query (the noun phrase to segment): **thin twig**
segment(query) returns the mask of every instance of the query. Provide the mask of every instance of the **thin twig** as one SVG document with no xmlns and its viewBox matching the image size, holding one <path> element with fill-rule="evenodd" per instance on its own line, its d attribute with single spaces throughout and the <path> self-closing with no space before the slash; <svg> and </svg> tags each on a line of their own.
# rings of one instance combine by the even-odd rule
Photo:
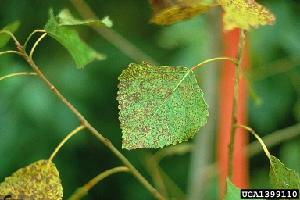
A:
<svg viewBox="0 0 300 200">
<path fill-rule="evenodd" d="M 165 199 L 140 173 L 130 162 L 111 142 L 110 140 L 106 138 L 92 126 L 78 110 L 73 106 L 47 78 L 40 69 L 35 63 L 28 55 L 25 51 L 24 48 L 19 48 L 19 49 L 22 54 L 24 58 L 32 68 L 38 75 L 40 78 L 59 99 L 62 102 L 67 106 L 69 110 L 73 112 L 73 114 L 77 117 L 81 124 L 87 128 L 90 132 L 91 134 L 95 136 L 97 140 L 98 140 L 111 150 L 111 151 L 125 166 L 129 168 L 130 171 L 137 180 L 158 200 L 163 200 Z"/>
<path fill-rule="evenodd" d="M 166 185 L 171 197 L 171 199 L 175 199 L 182 200 L 186 199 L 186 195 L 173 179 L 167 174 L 166 174 L 164 170 L 163 171 L 159 165 L 158 168 L 158 169 Z"/>
<path fill-rule="evenodd" d="M 15 54 L 19 55 L 21 54 L 17 51 L 11 50 L 6 51 L 0 52 L 0 55 L 9 54 Z"/>
<path fill-rule="evenodd" d="M 170 177 L 161 169 L 160 165 L 160 161 L 164 158 L 168 156 L 175 155 L 181 155 L 186 153 L 191 152 L 194 146 L 190 144 L 178 144 L 180 145 L 166 147 L 158 151 L 154 154 L 146 157 L 146 164 L 147 169 L 151 175 L 156 187 L 165 197 L 169 197 L 172 196 L 167 193 L 171 189 L 176 193 L 176 197 L 180 199 L 184 199 L 185 194 Z M 167 184 L 168 181 L 168 186 Z"/>
<path fill-rule="evenodd" d="M 300 136 L 300 123 L 293 126 L 288 127 L 280 130 L 278 130 L 265 136 L 262 139 L 269 149 L 270 148 L 277 145 L 281 143 L 292 139 Z M 259 142 L 255 141 L 256 142 L 253 142 L 247 146 L 248 152 L 249 157 L 253 157 L 253 156 L 258 154 L 261 150 Z"/>
<path fill-rule="evenodd" d="M 115 31 L 113 29 L 102 26 L 98 26 L 92 25 L 90 26 L 100 35 L 108 41 L 117 48 L 124 54 L 128 56 L 130 58 L 134 60 L 139 62 L 144 61 L 146 61 L 153 64 L 157 64 L 157 62 L 152 58 L 125 38 Z M 95 19 L 99 18 L 96 15 L 85 1 L 79 0 L 70 0 L 73 5 L 84 19 Z"/>
<path fill-rule="evenodd" d="M 30 34 L 27 38 L 23 46 L 24 48 L 25 50 L 26 48 L 28 43 L 32 37 L 35 33 L 44 33 L 47 31 L 43 30 L 34 30 L 34 31 L 30 33 Z"/>
<path fill-rule="evenodd" d="M 193 66 L 191 70 L 194 71 L 206 64 L 210 62 L 216 61 L 219 60 L 226 60 L 230 61 L 234 64 L 236 65 L 237 63 L 235 59 L 228 57 L 215 57 L 217 58 L 208 59 L 194 66 Z"/>
<path fill-rule="evenodd" d="M 45 33 L 41 35 L 36 41 L 30 51 L 29 57 L 32 59 L 33 54 L 35 50 L 35 49 L 42 40 L 42 39 L 46 37 L 47 33 Z"/>
<path fill-rule="evenodd" d="M 33 72 L 16 72 L 18 73 L 13 73 L 0 77 L 0 81 L 1 81 L 5 79 L 17 76 L 25 76 L 30 75 L 28 76 L 33 75 L 37 75 L 37 73 Z"/>
<path fill-rule="evenodd" d="M 48 163 L 52 162 L 52 161 L 63 145 L 72 137 L 80 131 L 84 129 L 86 127 L 82 125 L 78 127 L 70 132 L 58 145 L 52 153 L 48 160 Z"/>
<path fill-rule="evenodd" d="M 150 154 L 145 156 L 145 160 L 146 168 L 151 176 L 154 183 L 154 185 L 162 195 L 168 199 L 169 199 L 169 195 L 163 178 L 161 174 L 161 170 L 159 168 L 159 163 L 156 159 L 154 155 L 153 155 Z"/>
<path fill-rule="evenodd" d="M 245 31 L 241 29 L 237 58 L 237 62 L 235 66 L 234 88 L 233 103 L 231 121 L 230 140 L 229 147 L 228 145 L 229 151 L 228 171 L 228 175 L 231 180 L 233 173 L 233 161 L 234 145 L 234 141 L 236 130 L 235 124 L 237 124 L 238 108 L 238 101 L 239 85 L 239 81 L 240 71 L 242 60 L 242 56 L 245 44 Z"/>
<path fill-rule="evenodd" d="M 112 176 L 110 175 L 122 172 L 128 172 L 129 170 L 127 167 L 123 166 L 119 166 L 102 172 L 98 175 L 92 179 L 87 183 L 81 187 L 76 190 L 71 196 L 69 199 L 70 200 L 78 200 L 87 195 L 88 191 L 92 188 L 98 183 L 107 177 Z"/>
<path fill-rule="evenodd" d="M 270 160 L 271 160 L 271 155 L 268 149 L 267 148 L 267 147 L 261 137 L 251 128 L 247 126 L 241 125 L 236 125 L 236 127 L 245 129 L 246 130 L 250 132 L 258 141 L 262 147 L 265 153 Z"/>
<path fill-rule="evenodd" d="M 146 168 L 152 177 L 153 181 L 154 181 L 155 185 L 164 196 L 168 199 L 171 197 L 171 199 L 175 197 L 175 199 L 185 199 L 185 195 L 184 193 L 174 181 L 164 171 L 160 166 L 159 164 L 159 160 L 157 160 L 155 154 L 153 155 L 146 156 L 145 161 Z M 163 159 L 162 156 L 161 159 Z M 174 151 L 173 152 L 176 154 Z"/>
</svg>

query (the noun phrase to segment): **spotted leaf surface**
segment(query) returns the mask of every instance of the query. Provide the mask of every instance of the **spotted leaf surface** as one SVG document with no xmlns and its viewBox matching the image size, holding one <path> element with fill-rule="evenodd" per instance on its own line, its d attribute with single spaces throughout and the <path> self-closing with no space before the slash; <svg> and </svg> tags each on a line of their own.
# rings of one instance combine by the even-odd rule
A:
<svg viewBox="0 0 300 200">
<path fill-rule="evenodd" d="M 5 181 L 0 184 L 0 195 L 11 195 L 12 198 L 27 199 L 37 199 L 58 200 L 62 199 L 63 195 L 63 190 L 59 176 L 59 173 L 54 164 L 55 163 L 49 163 L 49 166 L 47 160 L 40 160 L 25 167 L 18 170 L 9 177 L 5 178 Z"/>
<path fill-rule="evenodd" d="M 274 156 L 271 156 L 270 159 L 271 168 L 270 171 L 270 178 L 272 187 L 276 189 L 300 189 L 300 177 L 298 173 L 293 170 L 286 167 L 279 159 Z"/>
<path fill-rule="evenodd" d="M 173 144 L 174 145 L 192 138 L 203 125 L 206 124 L 208 115 L 208 107 L 204 100 L 202 92 L 198 84 L 193 71 L 185 67 L 153 66 L 146 63 L 141 64 L 130 64 L 128 68 L 123 71 L 119 78 L 120 82 L 117 100 L 119 101 L 119 107 L 120 111 L 119 116 L 122 132 L 122 146 L 127 149 L 146 148 L 158 148 Z"/>
<path fill-rule="evenodd" d="M 151 23 L 153 23 L 161 25 L 169 25 L 183 20 L 188 19 L 205 12 L 212 7 L 216 5 L 216 3 L 212 0 L 158 0 L 151 0 L 150 2 L 153 12 L 152 18 L 150 20 Z"/>
<path fill-rule="evenodd" d="M 224 22 L 225 30 L 231 30 L 235 28 L 240 28 L 246 30 L 248 30 L 253 27 L 256 28 L 262 25 L 273 24 L 275 20 L 275 18 L 273 14 L 267 9 L 263 6 L 255 2 L 255 0 L 219 0 L 219 1 L 223 8 L 225 12 L 224 18 Z"/>
</svg>

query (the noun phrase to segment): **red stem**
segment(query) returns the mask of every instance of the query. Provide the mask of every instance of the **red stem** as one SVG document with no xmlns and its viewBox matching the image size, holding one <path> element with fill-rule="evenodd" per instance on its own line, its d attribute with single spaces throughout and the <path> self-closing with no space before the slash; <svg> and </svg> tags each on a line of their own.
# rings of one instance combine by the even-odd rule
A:
<svg viewBox="0 0 300 200">
<path fill-rule="evenodd" d="M 219 109 L 220 120 L 219 121 L 217 141 L 217 157 L 219 173 L 221 199 L 223 197 L 225 189 L 226 178 L 228 175 L 228 147 L 230 139 L 231 120 L 232 110 L 232 105 L 234 82 L 234 72 L 235 68 L 233 64 L 229 62 L 224 62 L 221 71 Z M 247 135 L 243 129 L 237 129 L 236 134 L 234 148 L 233 178 L 233 183 L 242 188 L 248 188 L 248 159 L 244 148 L 247 143 Z M 229 32 L 223 33 L 224 51 L 224 56 L 232 57 L 236 57 L 238 49 L 239 37 L 240 30 L 234 30 Z M 247 118 L 247 89 L 245 81 L 241 76 L 238 100 L 238 124 L 246 124 Z M 246 44 L 246 46 L 243 57 L 242 65 L 242 69 L 245 69 L 249 62 L 248 57 L 248 49 Z"/>
</svg>

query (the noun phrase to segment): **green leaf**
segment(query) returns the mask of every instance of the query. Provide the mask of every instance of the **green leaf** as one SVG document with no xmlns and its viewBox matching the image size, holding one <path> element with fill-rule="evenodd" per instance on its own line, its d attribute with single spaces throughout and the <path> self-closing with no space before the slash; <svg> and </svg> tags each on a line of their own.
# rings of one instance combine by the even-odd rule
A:
<svg viewBox="0 0 300 200">
<path fill-rule="evenodd" d="M 128 68 L 122 72 L 119 78 L 120 82 L 117 100 L 119 101 L 119 107 L 120 111 L 119 115 L 123 136 L 122 147 L 127 149 L 144 148 L 156 148 L 163 147 L 167 145 L 176 144 L 187 140 L 195 135 L 201 127 L 206 124 L 208 115 L 208 107 L 203 98 L 203 93 L 200 88 L 195 77 L 194 73 L 191 69 L 184 67 L 152 66 L 146 63 L 140 64 L 130 64 Z"/>
<path fill-rule="evenodd" d="M 233 184 L 230 180 L 230 179 L 227 178 L 226 183 L 227 181 L 227 187 L 225 196 L 224 200 L 240 200 L 241 195 L 240 192 L 241 190 Z"/>
<path fill-rule="evenodd" d="M 11 32 L 12 33 L 13 33 L 19 28 L 20 24 L 19 20 L 14 22 L 7 25 L 2 29 L 0 31 L 3 30 L 7 30 Z M 8 34 L 4 33 L 0 33 L 0 48 L 4 47 L 9 41 L 10 40 L 10 36 Z"/>
<path fill-rule="evenodd" d="M 48 165 L 48 160 L 40 160 L 25 167 L 18 170 L 9 177 L 5 178 L 4 182 L 0 183 L 0 195 L 11 195 L 13 198 L 23 196 L 23 198 L 38 199 L 57 200 L 62 199 L 63 195 L 63 190 L 59 176 L 59 173 L 54 164 L 51 161 Z"/>
<path fill-rule="evenodd" d="M 77 19 L 71 15 L 70 11 L 68 9 L 64 9 L 58 14 L 59 25 L 64 26 L 82 25 L 86 25 L 93 24 L 100 25 L 108 27 L 112 27 L 113 26 L 113 22 L 110 20 L 108 16 L 105 17 L 101 20 L 83 20 Z"/>
<path fill-rule="evenodd" d="M 271 155 L 270 160 L 270 178 L 272 187 L 276 189 L 300 189 L 300 177 L 298 173 L 293 170 L 286 167 L 279 159 L 274 156 Z"/>
<path fill-rule="evenodd" d="M 45 29 L 48 34 L 55 39 L 62 45 L 66 48 L 73 58 L 78 68 L 82 68 L 86 65 L 92 61 L 96 59 L 101 60 L 105 59 L 104 55 L 98 53 L 91 48 L 84 42 L 81 40 L 77 32 L 69 27 L 63 26 L 60 25 L 55 18 L 55 17 L 52 10 L 50 10 L 49 15 L 49 19 L 46 25 L 45 24 Z"/>
</svg>

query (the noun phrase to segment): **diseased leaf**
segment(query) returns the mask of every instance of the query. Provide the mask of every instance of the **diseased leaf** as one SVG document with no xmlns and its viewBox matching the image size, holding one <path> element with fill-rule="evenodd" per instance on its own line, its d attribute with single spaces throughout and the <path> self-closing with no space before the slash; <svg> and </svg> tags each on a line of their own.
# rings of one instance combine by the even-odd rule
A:
<svg viewBox="0 0 300 200">
<path fill-rule="evenodd" d="M 0 28 L 0 32 L 2 30 L 7 30 L 13 33 L 19 28 L 20 24 L 19 20 L 14 22 L 7 25 L 1 29 Z M 4 33 L 0 33 L 0 48 L 4 47 L 9 41 L 10 40 L 10 36 L 8 34 Z"/>
<path fill-rule="evenodd" d="M 45 29 L 48 34 L 55 39 L 62 45 L 66 48 L 73 58 L 78 68 L 82 68 L 89 63 L 95 59 L 101 60 L 106 59 L 104 55 L 98 53 L 91 48 L 84 42 L 81 40 L 77 32 L 69 27 L 63 26 L 60 25 L 55 18 L 51 9 L 49 13 L 49 18 L 47 24 L 45 25 Z"/>
<path fill-rule="evenodd" d="M 123 71 L 119 78 L 120 81 L 117 99 L 119 102 L 119 107 L 120 111 L 119 115 L 123 136 L 122 147 L 127 149 L 146 148 L 159 148 L 168 145 L 180 143 L 193 137 L 204 124 L 206 124 L 208 115 L 208 107 L 204 100 L 202 91 L 199 86 L 192 70 L 185 67 L 153 66 L 146 63 L 141 64 L 130 64 L 128 68 Z"/>
<path fill-rule="evenodd" d="M 273 24 L 275 20 L 275 16 L 267 9 L 263 6 L 255 2 L 255 0 L 219 0 L 219 1 L 223 8 L 225 12 L 224 18 L 224 22 L 225 30 L 231 30 L 235 28 L 240 28 L 246 30 L 248 30 L 253 27 L 256 28 L 262 25 Z"/>
<path fill-rule="evenodd" d="M 64 26 L 82 25 L 96 24 L 99 25 L 110 27 L 112 27 L 113 23 L 109 18 L 108 16 L 105 17 L 101 20 L 92 20 L 94 19 L 88 20 L 82 20 L 74 18 L 68 9 L 64 9 L 58 14 L 59 25 Z"/>
<path fill-rule="evenodd" d="M 150 20 L 151 23 L 153 23 L 161 25 L 169 25 L 177 22 L 183 20 L 188 19 L 205 12 L 210 8 L 216 5 L 213 0 L 171 0 L 173 1 L 167 0 L 151 0 L 150 2 L 153 12 L 152 18 Z"/>
<path fill-rule="evenodd" d="M 0 183 L 0 195 L 10 195 L 14 198 L 23 199 L 38 199 L 57 200 L 62 199 L 63 195 L 63 190 L 59 176 L 59 173 L 55 166 L 52 162 L 48 164 L 48 160 L 40 160 L 25 167 L 18 170 L 9 177 L 5 178 L 4 182 Z"/>
<path fill-rule="evenodd" d="M 286 167 L 279 159 L 274 156 L 271 155 L 270 160 L 270 176 L 271 184 L 274 189 L 300 189 L 300 177 L 298 173 L 293 170 Z"/>
<path fill-rule="evenodd" d="M 226 180 L 227 186 L 226 192 L 224 200 L 240 200 L 241 194 L 240 195 L 241 190 L 233 184 L 230 180 L 230 179 L 227 178 Z"/>
</svg>

